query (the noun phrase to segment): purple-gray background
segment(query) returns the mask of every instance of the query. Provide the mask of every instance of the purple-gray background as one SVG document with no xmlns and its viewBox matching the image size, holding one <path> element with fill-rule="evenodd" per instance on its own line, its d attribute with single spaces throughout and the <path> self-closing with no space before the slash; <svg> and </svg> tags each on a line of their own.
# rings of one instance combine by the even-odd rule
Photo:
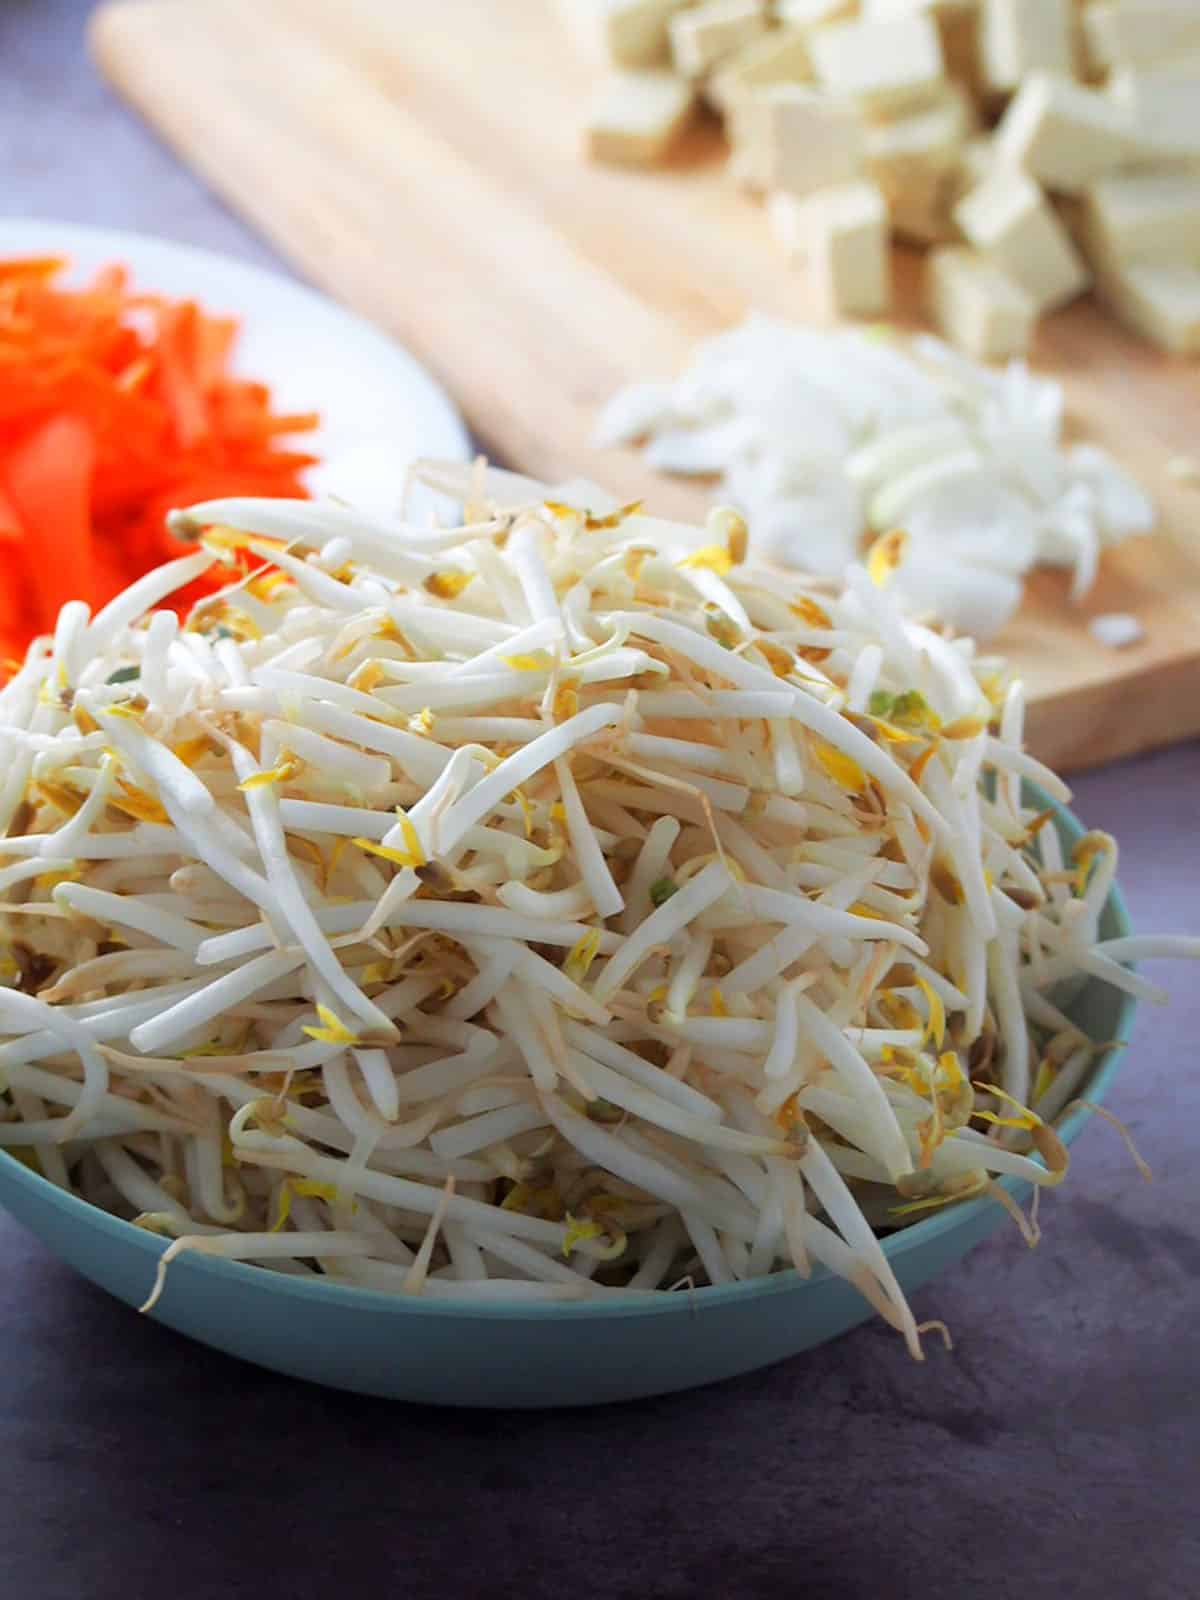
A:
<svg viewBox="0 0 1200 1600">
<path fill-rule="evenodd" d="M 436 1600 L 592 1600 L 905 1599 L 933 1594 L 973 1600 L 1182 1600 L 1200 1594 L 1200 1189 L 1196 1174 L 1198 971 L 1175 968 L 1171 1011 L 1143 1015 L 1113 1100 L 1156 1172 L 1153 1187 L 1142 1185 L 1114 1132 L 1098 1122 L 1077 1145 L 1070 1185 L 1041 1208 L 1047 1237 L 1032 1256 L 1009 1229 L 919 1298 L 918 1314 L 948 1321 L 957 1347 L 914 1368 L 895 1335 L 874 1326 L 783 1366 L 706 1392 L 600 1411 L 540 1415 L 439 1413 L 325 1392 L 235 1364 L 134 1315 L 63 1268 L 17 1226 L 0 1215 L 0 1593 L 8 1600 L 237 1600 L 241 1597 Z M 0 211 L 143 229 L 275 266 L 274 254 L 212 198 L 98 82 L 83 57 L 84 0 L 0 0 Z M 1123 881 L 1142 930 L 1200 931 L 1200 748 L 1192 745 L 1080 779 L 1076 803 L 1085 819 L 1123 839 Z"/>
</svg>

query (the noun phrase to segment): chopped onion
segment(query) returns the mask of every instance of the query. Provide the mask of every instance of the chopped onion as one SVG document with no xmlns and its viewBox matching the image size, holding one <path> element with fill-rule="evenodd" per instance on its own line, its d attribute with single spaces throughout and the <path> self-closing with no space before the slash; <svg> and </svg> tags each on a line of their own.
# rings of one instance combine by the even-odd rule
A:
<svg viewBox="0 0 1200 1600">
<path fill-rule="evenodd" d="M 905 528 L 910 540 L 895 583 L 896 598 L 913 613 L 931 613 L 961 631 L 985 637 L 1001 628 L 1018 607 L 1022 576 L 1038 562 L 1064 562 L 1075 570 L 1072 601 L 1082 600 L 1094 581 L 1101 549 L 1155 526 L 1155 508 L 1134 478 L 1094 443 L 1062 444 L 1064 397 L 1058 382 L 1034 377 L 1020 360 L 998 374 L 927 336 L 873 338 L 849 329 L 816 331 L 756 316 L 698 346 L 689 369 L 675 382 L 640 383 L 611 398 L 595 425 L 598 444 L 642 444 L 648 465 L 677 474 L 717 474 L 724 494 L 749 518 L 755 552 L 796 570 L 837 576 L 855 556 L 867 529 Z"/>
</svg>

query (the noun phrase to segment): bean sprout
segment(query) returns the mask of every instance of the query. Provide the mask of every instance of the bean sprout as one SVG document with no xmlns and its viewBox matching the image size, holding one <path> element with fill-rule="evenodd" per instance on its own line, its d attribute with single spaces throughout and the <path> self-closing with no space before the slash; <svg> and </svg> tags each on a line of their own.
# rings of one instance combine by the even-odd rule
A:
<svg viewBox="0 0 1200 1600">
<path fill-rule="evenodd" d="M 1022 750 L 1023 693 L 944 635 L 905 623 L 872 573 L 856 569 L 845 590 L 747 567 L 739 518 L 716 516 L 705 533 L 626 510 L 593 515 L 501 477 L 497 502 L 440 467 L 431 479 L 458 485 L 477 520 L 460 530 L 387 529 L 341 506 L 234 500 L 172 514 L 172 528 L 201 547 L 118 598 L 95 619 L 71 605 L 0 694 L 0 737 L 9 757 L 0 798 L 0 1145 L 31 1147 L 46 1177 L 170 1238 L 147 1306 L 163 1292 L 170 1261 L 186 1250 L 437 1300 L 597 1299 L 822 1266 L 851 1280 L 919 1356 L 921 1339 L 879 1235 L 1007 1176 L 1057 1184 L 1066 1156 L 1048 1122 L 1079 1097 L 1099 1052 L 1069 1017 L 1085 981 L 1157 997 L 1132 960 L 1200 953 L 1198 940 L 1102 937 L 1117 848 L 1097 833 L 1066 852 L 1025 786 L 1065 799 L 1066 785 Z M 210 565 L 254 560 L 181 624 L 153 607 Z"/>
</svg>

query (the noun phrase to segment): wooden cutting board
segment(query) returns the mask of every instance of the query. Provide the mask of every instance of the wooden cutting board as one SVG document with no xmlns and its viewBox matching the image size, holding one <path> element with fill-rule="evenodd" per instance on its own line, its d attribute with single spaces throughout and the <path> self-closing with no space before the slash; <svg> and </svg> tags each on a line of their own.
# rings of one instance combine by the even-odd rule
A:
<svg viewBox="0 0 1200 1600">
<path fill-rule="evenodd" d="M 221 193 L 258 225 L 309 278 L 394 332 L 443 378 L 486 448 L 508 464 L 542 477 L 591 476 L 625 498 L 645 497 L 665 514 L 701 512 L 704 491 L 650 474 L 631 451 L 596 452 L 588 442 L 597 407 L 626 381 L 678 371 L 695 341 L 757 309 L 800 319 L 814 315 L 805 277 L 779 257 L 760 210 L 728 179 L 716 128 L 699 128 L 670 170 L 642 175 L 587 166 L 578 155 L 577 118 L 594 76 L 573 50 L 547 0 L 111 0 L 93 19 L 94 53 L 113 83 Z M 1030 742 L 1040 756 L 1070 770 L 1200 732 L 1200 490 L 1173 483 L 1165 468 L 1171 456 L 1200 451 L 1200 371 L 1156 354 L 1123 334 L 1087 303 L 1043 324 L 1035 360 L 1066 378 L 1074 422 L 1125 461 L 1161 501 L 1162 531 L 1111 553 L 1083 614 L 1068 608 L 1061 574 L 1039 573 L 999 646 L 1014 659 L 1031 692 Z M 1143 644 L 1115 653 L 1090 637 L 1085 616 L 1108 610 L 1133 610 L 1149 630 Z M 897 251 L 898 304 L 916 314 L 919 260 Z"/>
</svg>

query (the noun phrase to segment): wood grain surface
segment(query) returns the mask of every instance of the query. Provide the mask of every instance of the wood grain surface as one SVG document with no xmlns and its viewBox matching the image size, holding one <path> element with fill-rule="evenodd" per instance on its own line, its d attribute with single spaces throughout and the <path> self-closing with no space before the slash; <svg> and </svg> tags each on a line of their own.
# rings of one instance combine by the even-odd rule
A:
<svg viewBox="0 0 1200 1600">
<path fill-rule="evenodd" d="M 667 514 L 697 515 L 707 502 L 704 489 L 656 477 L 630 451 L 595 451 L 588 441 L 598 406 L 624 382 L 678 371 L 696 341 L 756 310 L 810 320 L 816 315 L 804 274 L 781 259 L 760 211 L 729 179 L 716 126 L 697 128 L 668 170 L 644 174 L 587 166 L 579 156 L 577 124 L 593 75 L 572 49 L 549 0 L 228 0 L 111 0 L 93 18 L 93 51 L 110 80 L 214 187 L 264 230 L 307 277 L 395 333 L 445 381 L 485 447 L 509 464 L 549 478 L 583 474 Z M 1165 469 L 1172 455 L 1200 453 L 1200 370 L 1146 349 L 1085 302 L 1042 324 L 1034 361 L 1066 380 L 1073 428 L 1109 447 L 1153 490 L 1163 512 L 1160 531 L 1111 552 L 1083 611 L 1068 608 L 1062 574 L 1035 575 L 1020 614 L 998 641 L 1029 685 L 1031 745 L 1041 757 L 1069 770 L 1200 733 L 1200 490 L 1175 483 Z M 1132 610 L 1148 628 L 1144 643 L 1117 653 L 1092 639 L 1085 618 L 1107 610 Z M 896 251 L 898 320 L 918 316 L 918 258 Z"/>
</svg>

